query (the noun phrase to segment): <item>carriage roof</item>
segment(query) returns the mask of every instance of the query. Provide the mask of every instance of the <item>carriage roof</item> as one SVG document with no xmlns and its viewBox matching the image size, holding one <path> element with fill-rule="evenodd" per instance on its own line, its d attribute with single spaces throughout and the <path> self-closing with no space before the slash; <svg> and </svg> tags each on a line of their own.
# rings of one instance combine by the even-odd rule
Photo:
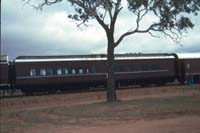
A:
<svg viewBox="0 0 200 133">
<path fill-rule="evenodd" d="M 62 61 L 84 61 L 101 60 L 105 60 L 107 59 L 107 55 L 103 54 L 94 54 L 90 55 L 65 55 L 47 56 L 20 56 L 15 59 L 15 62 L 45 62 Z M 115 60 L 125 60 L 142 59 L 172 59 L 176 57 L 172 54 L 116 54 L 115 56 Z"/>
</svg>

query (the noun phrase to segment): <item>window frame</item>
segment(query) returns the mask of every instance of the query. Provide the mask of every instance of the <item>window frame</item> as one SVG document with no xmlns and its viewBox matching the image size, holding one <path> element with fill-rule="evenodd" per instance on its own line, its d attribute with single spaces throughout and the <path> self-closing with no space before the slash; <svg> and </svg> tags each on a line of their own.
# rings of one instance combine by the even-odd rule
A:
<svg viewBox="0 0 200 133">
<path fill-rule="evenodd" d="M 48 76 L 52 76 L 53 74 L 53 69 L 49 67 L 49 68 L 46 69 L 46 75 Z"/>
<path fill-rule="evenodd" d="M 69 69 L 65 67 L 62 69 L 63 73 L 62 71 L 63 75 L 69 75 Z"/>
<path fill-rule="evenodd" d="M 78 68 L 78 74 L 83 74 L 84 73 L 84 69 L 82 68 Z"/>
<path fill-rule="evenodd" d="M 47 76 L 47 72 L 45 68 L 40 68 L 40 76 Z"/>
<path fill-rule="evenodd" d="M 37 70 L 33 68 L 32 67 L 29 71 L 29 76 L 34 77 L 32 76 L 37 76 Z"/>
<path fill-rule="evenodd" d="M 56 71 L 56 75 L 63 75 L 62 68 L 57 68 Z"/>
<path fill-rule="evenodd" d="M 76 74 L 76 69 L 74 68 L 71 69 L 71 74 L 74 75 Z"/>
</svg>

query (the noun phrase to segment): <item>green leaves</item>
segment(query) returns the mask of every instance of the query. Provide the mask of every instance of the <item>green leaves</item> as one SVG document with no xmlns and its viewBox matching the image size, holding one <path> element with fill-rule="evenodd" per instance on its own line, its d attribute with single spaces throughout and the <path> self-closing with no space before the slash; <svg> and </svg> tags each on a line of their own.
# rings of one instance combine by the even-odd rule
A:
<svg viewBox="0 0 200 133">
<path fill-rule="evenodd" d="M 149 33 L 152 35 L 151 31 L 164 32 L 162 33 L 170 32 L 171 34 L 180 33 L 185 30 L 189 28 L 193 28 L 194 25 L 188 16 L 189 13 L 195 16 L 199 14 L 200 8 L 200 0 L 127 0 L 127 7 L 129 11 L 136 15 L 135 25 L 131 26 L 133 27 L 135 26 L 136 28 L 124 33 L 121 37 L 118 42 L 119 42 L 126 36 L 137 33 Z M 122 0 L 67 0 L 67 2 L 70 2 L 72 7 L 74 8 L 74 12 L 67 16 L 75 21 L 78 21 L 77 25 L 85 24 L 92 19 L 96 19 L 99 24 L 104 28 L 106 32 L 114 33 L 115 29 L 115 23 L 120 12 L 123 8 L 121 4 Z M 154 22 L 150 23 L 148 28 L 146 29 L 140 26 L 142 19 L 147 15 L 153 15 L 158 18 Z M 39 8 L 42 8 L 43 6 L 47 6 L 61 2 L 62 0 L 42 0 L 41 4 L 39 4 Z M 22 0 L 28 2 L 32 0 L 30 0 Z"/>
<path fill-rule="evenodd" d="M 142 7 L 143 7 L 147 8 L 148 6 L 148 4 L 149 0 L 127 0 L 128 4 L 128 8 L 129 10 L 134 12 L 138 9 Z"/>
<path fill-rule="evenodd" d="M 182 16 L 178 21 L 176 24 L 179 30 L 182 30 L 188 28 L 193 28 L 194 25 L 188 17 L 186 17 Z"/>
<path fill-rule="evenodd" d="M 153 14 L 159 18 L 160 22 L 159 28 L 166 29 L 174 28 L 174 27 L 178 28 L 178 30 L 186 29 L 187 28 L 191 28 L 194 26 L 190 19 L 186 17 L 184 17 L 184 15 L 193 13 L 194 15 L 198 15 L 200 8 L 200 0 L 127 0 L 128 2 L 128 8 L 131 12 L 136 13 L 139 11 L 146 9 L 147 10 L 151 12 L 153 12 Z"/>
</svg>

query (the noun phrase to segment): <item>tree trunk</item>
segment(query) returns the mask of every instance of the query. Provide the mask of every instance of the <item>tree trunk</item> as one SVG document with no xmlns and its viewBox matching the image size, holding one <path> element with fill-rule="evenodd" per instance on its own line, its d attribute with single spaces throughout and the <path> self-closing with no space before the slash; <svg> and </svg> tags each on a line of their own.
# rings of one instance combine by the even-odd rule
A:
<svg viewBox="0 0 200 133">
<path fill-rule="evenodd" d="M 108 102 L 112 101 L 116 101 L 117 100 L 115 88 L 114 70 L 114 62 L 115 64 L 114 59 L 114 41 L 111 36 L 110 40 L 108 37 L 108 42 L 107 57 L 107 69 L 108 75 L 107 79 L 108 77 L 107 82 L 107 100 Z"/>
</svg>

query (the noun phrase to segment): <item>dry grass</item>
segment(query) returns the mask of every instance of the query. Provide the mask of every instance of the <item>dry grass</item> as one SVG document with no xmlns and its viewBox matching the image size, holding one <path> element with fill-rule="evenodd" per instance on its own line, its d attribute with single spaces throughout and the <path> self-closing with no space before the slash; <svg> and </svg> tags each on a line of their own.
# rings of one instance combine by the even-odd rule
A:
<svg viewBox="0 0 200 133">
<path fill-rule="evenodd" d="M 119 90 L 117 92 L 119 98 L 123 100 L 115 102 L 110 103 L 102 102 L 105 101 L 105 92 L 96 92 L 78 93 L 70 94 L 50 95 L 40 96 L 26 97 L 22 97 L 7 99 L 1 99 L 0 104 L 0 118 L 1 122 L 0 124 L 1 132 L 26 132 L 26 130 L 34 132 L 37 129 L 41 129 L 49 132 L 48 129 L 52 132 L 57 132 L 53 130 L 56 128 L 68 127 L 73 129 L 75 125 L 84 127 L 91 126 L 102 125 L 115 122 L 122 123 L 137 121 L 142 120 L 146 121 L 150 120 L 165 120 L 171 118 L 183 118 L 188 116 L 191 118 L 196 116 L 200 116 L 200 85 L 195 85 L 194 87 L 186 86 L 176 86 L 154 87 L 133 89 Z M 191 123 L 195 123 L 200 120 L 198 118 L 195 122 L 190 119 Z M 188 128 L 192 128 L 190 124 Z M 65 130 L 62 132 L 66 132 Z"/>
<path fill-rule="evenodd" d="M 6 113 L 6 112 L 0 114 L 1 120 L 1 131 L 8 130 L 18 128 L 25 128 L 36 127 L 40 125 L 52 125 L 57 126 L 66 125 L 72 125 L 76 124 L 81 125 L 89 125 L 96 124 L 95 121 L 101 121 L 118 120 L 116 121 L 147 119 L 162 119 L 166 118 L 179 116 L 184 115 L 200 115 L 200 98 L 199 94 L 194 96 L 181 96 L 162 98 L 147 98 L 135 100 L 120 101 L 116 102 L 108 103 L 104 102 L 89 104 L 78 105 L 67 107 L 64 106 L 33 110 L 25 111 L 10 112 Z"/>
</svg>

